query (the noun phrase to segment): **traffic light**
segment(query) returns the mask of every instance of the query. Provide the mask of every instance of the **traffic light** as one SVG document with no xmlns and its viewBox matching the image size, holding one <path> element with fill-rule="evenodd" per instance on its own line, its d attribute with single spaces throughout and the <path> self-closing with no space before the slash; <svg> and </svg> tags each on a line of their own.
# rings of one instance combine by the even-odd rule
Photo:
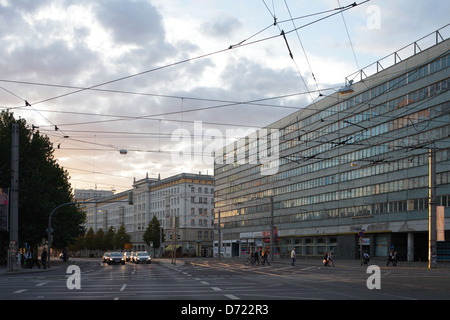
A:
<svg viewBox="0 0 450 320">
<path fill-rule="evenodd" d="M 131 191 L 129 192 L 128 193 L 128 203 L 129 205 L 133 205 L 133 192 Z"/>
</svg>

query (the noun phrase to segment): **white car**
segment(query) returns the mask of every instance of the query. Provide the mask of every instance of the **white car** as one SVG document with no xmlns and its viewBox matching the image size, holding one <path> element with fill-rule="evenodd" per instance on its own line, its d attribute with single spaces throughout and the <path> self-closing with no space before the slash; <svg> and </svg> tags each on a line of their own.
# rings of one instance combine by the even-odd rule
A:
<svg viewBox="0 0 450 320">
<path fill-rule="evenodd" d="M 134 255 L 133 256 L 133 262 L 137 264 L 142 263 L 146 263 L 150 264 L 151 262 L 151 256 L 145 251 L 139 251 Z"/>
</svg>

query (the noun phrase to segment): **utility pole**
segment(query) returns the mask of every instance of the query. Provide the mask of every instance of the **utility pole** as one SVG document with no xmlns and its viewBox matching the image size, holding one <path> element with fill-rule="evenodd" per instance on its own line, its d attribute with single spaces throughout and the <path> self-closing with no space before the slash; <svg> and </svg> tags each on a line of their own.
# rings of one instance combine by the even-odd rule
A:
<svg viewBox="0 0 450 320">
<path fill-rule="evenodd" d="M 436 163 L 435 146 L 429 149 L 429 234 L 428 257 L 428 268 L 432 268 L 436 266 L 436 244 L 437 240 L 436 219 Z"/>
<path fill-rule="evenodd" d="M 221 224 L 220 213 L 220 209 L 218 212 L 218 259 L 222 258 L 221 257 Z"/>
<path fill-rule="evenodd" d="M 18 199 L 19 177 L 19 125 L 16 123 L 12 123 L 12 133 L 11 156 L 11 184 L 10 207 L 10 241 L 8 259 L 8 271 L 13 271 L 18 269 L 17 259 L 18 245 L 18 206 L 19 204 Z"/>
<path fill-rule="evenodd" d="M 274 215 L 273 200 L 273 196 L 271 196 L 270 199 L 270 212 L 271 216 L 270 225 L 270 249 L 271 261 L 275 261 L 274 260 L 273 244 L 274 236 L 273 238 L 274 228 Z"/>
</svg>

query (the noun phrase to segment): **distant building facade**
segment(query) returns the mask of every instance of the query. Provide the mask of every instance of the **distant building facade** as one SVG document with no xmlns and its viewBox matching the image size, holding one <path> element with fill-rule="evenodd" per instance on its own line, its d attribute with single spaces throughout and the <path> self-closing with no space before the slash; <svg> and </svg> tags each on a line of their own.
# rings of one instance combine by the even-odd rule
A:
<svg viewBox="0 0 450 320">
<path fill-rule="evenodd" d="M 212 256 L 212 244 L 214 236 L 214 216 L 213 212 L 214 204 L 214 177 L 209 175 L 184 173 L 163 179 L 147 177 L 134 181 L 132 189 L 97 200 L 104 202 L 98 203 L 86 203 L 83 208 L 87 216 L 86 229 L 92 228 L 96 233 L 100 228 L 106 232 L 111 226 L 116 230 L 123 224 L 131 237 L 132 251 L 151 250 L 143 240 L 144 233 L 153 217 L 155 215 L 164 230 L 165 240 L 164 247 L 170 250 L 172 246 L 178 248 L 178 252 L 195 256 Z M 128 204 L 128 194 L 131 190 L 133 194 L 133 205 Z M 173 222 L 177 218 L 178 223 L 177 231 L 173 231 Z"/>
<path fill-rule="evenodd" d="M 114 194 L 114 192 L 110 190 L 106 190 L 88 189 L 74 189 L 74 200 L 77 201 L 83 201 L 89 199 L 95 199 L 107 197 L 115 195 Z"/>
</svg>

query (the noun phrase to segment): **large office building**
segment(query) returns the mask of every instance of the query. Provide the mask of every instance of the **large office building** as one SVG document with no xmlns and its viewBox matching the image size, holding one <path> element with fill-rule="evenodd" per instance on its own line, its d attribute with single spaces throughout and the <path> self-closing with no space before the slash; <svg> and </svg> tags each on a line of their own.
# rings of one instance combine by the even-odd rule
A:
<svg viewBox="0 0 450 320">
<path fill-rule="evenodd" d="M 271 243 L 275 257 L 287 257 L 294 246 L 299 257 L 318 257 L 331 250 L 339 258 L 359 258 L 361 251 L 371 252 L 372 257 L 386 257 L 391 248 L 395 249 L 402 260 L 427 260 L 429 233 L 429 181 L 431 177 L 435 192 L 431 197 L 433 206 L 440 206 L 438 224 L 445 241 L 438 241 L 434 252 L 439 260 L 450 259 L 450 137 L 450 71 L 450 41 L 437 32 L 429 36 L 435 42 L 426 49 L 420 43 L 413 43 L 409 48 L 413 52 L 406 58 L 397 52 L 372 65 L 377 70 L 367 77 L 368 70 L 364 69 L 354 75 L 351 89 L 334 93 L 216 152 L 215 165 L 215 253 L 219 248 L 225 257 L 246 255 L 252 248 L 269 249 Z M 441 209 L 445 212 L 445 226 L 442 218 Z M 384 65 L 392 58 L 391 66 Z"/>
</svg>

